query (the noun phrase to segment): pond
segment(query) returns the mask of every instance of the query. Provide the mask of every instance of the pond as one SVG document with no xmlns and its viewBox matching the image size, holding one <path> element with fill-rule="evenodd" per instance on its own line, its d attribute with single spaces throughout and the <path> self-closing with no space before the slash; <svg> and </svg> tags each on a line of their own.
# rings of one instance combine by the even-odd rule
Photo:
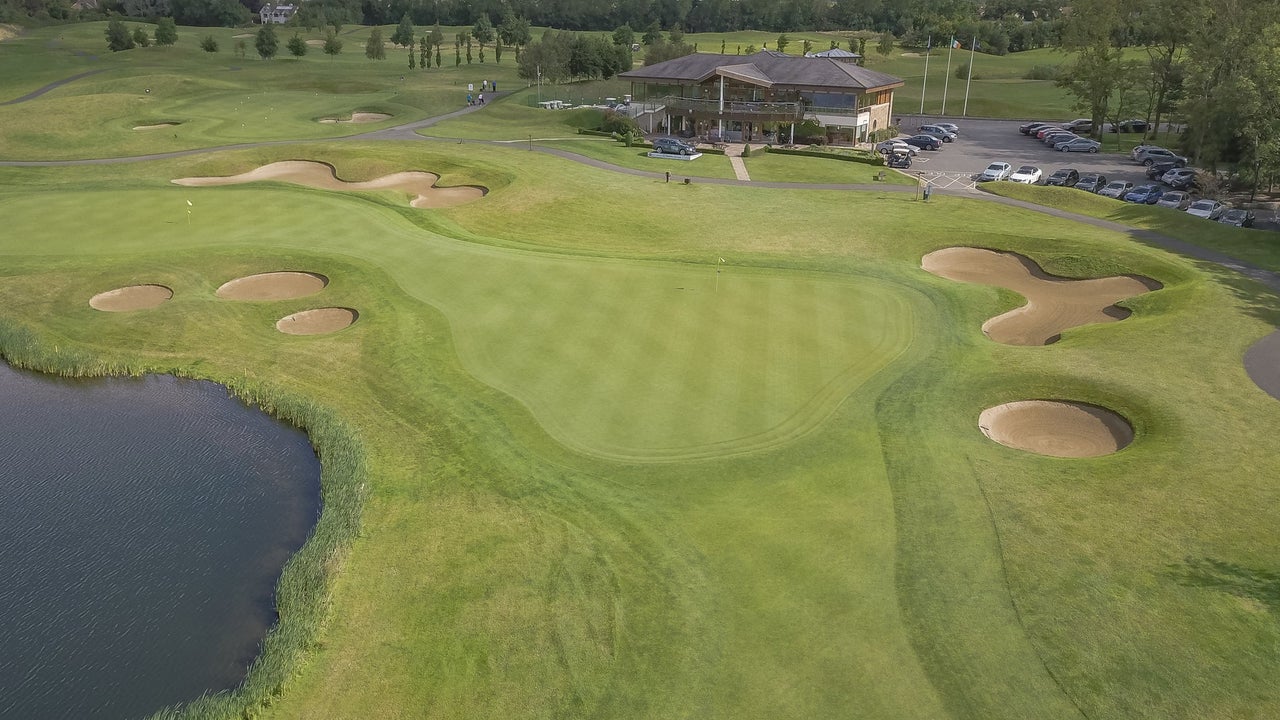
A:
<svg viewBox="0 0 1280 720">
<path fill-rule="evenodd" d="M 0 654 L 0 718 L 142 718 L 166 706 L 239 685 L 275 618 L 273 592 L 284 563 L 304 542 L 320 513 L 319 464 L 305 434 L 229 397 L 219 384 L 160 376 L 71 381 L 12 369 L 0 362 Z"/>
</svg>

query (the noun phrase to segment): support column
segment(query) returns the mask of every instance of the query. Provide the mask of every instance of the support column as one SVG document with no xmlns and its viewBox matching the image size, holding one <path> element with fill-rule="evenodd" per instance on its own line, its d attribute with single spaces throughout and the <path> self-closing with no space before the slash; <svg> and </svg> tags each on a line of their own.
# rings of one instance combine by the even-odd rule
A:
<svg viewBox="0 0 1280 720">
<path fill-rule="evenodd" d="M 718 131 L 720 143 L 724 141 L 724 124 L 723 120 L 724 104 L 725 78 L 722 75 L 720 78 L 718 115 Z"/>
</svg>

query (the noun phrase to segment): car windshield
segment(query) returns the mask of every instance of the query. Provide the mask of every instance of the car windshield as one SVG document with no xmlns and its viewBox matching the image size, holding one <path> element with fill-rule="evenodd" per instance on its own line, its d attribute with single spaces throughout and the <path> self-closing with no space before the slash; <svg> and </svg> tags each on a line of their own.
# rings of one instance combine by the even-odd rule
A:
<svg viewBox="0 0 1280 720">
<path fill-rule="evenodd" d="M 1037 168 L 1033 166 L 1022 166 L 1017 169 L 1017 174 L 1033 174 L 1037 172 Z"/>
<path fill-rule="evenodd" d="M 1002 163 L 991 163 L 987 168 L 987 170 L 992 171 L 1002 171 L 1007 167 Z"/>
<path fill-rule="evenodd" d="M 1192 209 L 1203 210 L 1211 210 L 1215 204 L 1211 201 L 1199 201 L 1192 204 L 1191 207 Z"/>
<path fill-rule="evenodd" d="M 1233 219 L 1241 219 L 1245 217 L 1246 213 L 1244 210 L 1233 209 L 1226 212 L 1226 217 Z"/>
<path fill-rule="evenodd" d="M 1118 189 L 1126 187 L 1127 184 L 1122 182 L 1113 182 L 1108 185 L 1108 188 L 1113 188 Z"/>
</svg>

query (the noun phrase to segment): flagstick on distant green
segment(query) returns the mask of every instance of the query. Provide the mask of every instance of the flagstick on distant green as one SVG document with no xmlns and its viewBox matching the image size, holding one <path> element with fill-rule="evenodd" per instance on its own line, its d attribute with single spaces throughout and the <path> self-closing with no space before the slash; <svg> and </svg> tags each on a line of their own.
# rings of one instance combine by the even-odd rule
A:
<svg viewBox="0 0 1280 720">
<path fill-rule="evenodd" d="M 716 268 L 715 292 L 718 293 L 718 283 L 720 275 L 721 270 L 720 266 L 727 261 L 723 257 L 719 257 L 718 262 Z"/>
<path fill-rule="evenodd" d="M 190 226 L 191 222 L 191 218 L 193 203 L 189 200 L 187 200 L 188 209 L 187 210 L 188 225 Z"/>
</svg>

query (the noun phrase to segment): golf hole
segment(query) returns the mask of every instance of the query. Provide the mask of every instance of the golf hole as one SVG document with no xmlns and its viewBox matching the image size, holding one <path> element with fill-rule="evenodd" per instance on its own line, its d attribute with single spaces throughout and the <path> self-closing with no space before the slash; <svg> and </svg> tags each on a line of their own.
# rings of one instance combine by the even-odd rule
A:
<svg viewBox="0 0 1280 720">
<path fill-rule="evenodd" d="M 282 318 L 276 322 L 277 331 L 293 335 L 310 335 L 332 333 L 350 326 L 358 319 L 359 314 L 355 309 L 340 307 L 327 307 L 301 311 Z"/>
<path fill-rule="evenodd" d="M 980 430 L 990 439 L 1005 446 L 1043 455 L 1065 458 L 1086 458 L 1111 454 L 1129 445 L 1134 437 L 1133 429 L 1126 419 L 1111 410 L 1091 404 L 1069 401 L 1023 400 L 988 408 L 981 413 L 978 420 Z"/>
<path fill-rule="evenodd" d="M 144 284 L 123 287 L 96 294 L 89 301 L 89 305 L 96 310 L 108 312 L 125 312 L 155 308 L 173 297 L 173 289 L 157 284 Z"/>
<path fill-rule="evenodd" d="M 278 271 L 252 275 L 234 279 L 223 284 L 215 291 L 216 297 L 232 300 L 255 301 L 293 299 L 308 296 L 319 292 L 327 286 L 329 278 L 317 273 L 294 271 Z"/>
</svg>

